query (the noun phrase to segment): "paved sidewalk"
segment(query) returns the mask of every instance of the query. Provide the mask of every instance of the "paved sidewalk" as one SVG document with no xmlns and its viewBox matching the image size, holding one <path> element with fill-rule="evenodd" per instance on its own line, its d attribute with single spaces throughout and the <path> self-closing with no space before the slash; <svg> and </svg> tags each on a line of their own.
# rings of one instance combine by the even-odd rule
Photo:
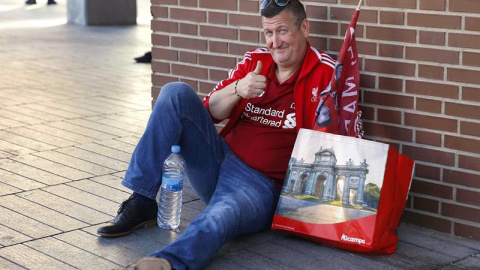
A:
<svg viewBox="0 0 480 270">
<path fill-rule="evenodd" d="M 95 233 L 98 227 L 113 219 L 120 203 L 129 196 L 129 191 L 120 185 L 132 152 L 143 131 L 150 112 L 150 65 L 134 63 L 133 58 L 150 50 L 150 29 L 148 23 L 148 0 L 139 0 L 139 14 L 147 17 L 147 23 L 126 27 L 83 27 L 66 24 L 65 0 L 58 0 L 58 6 L 45 6 L 46 1 L 38 0 L 37 6 L 25 7 L 22 0 L 2 0 L 0 6 L 0 269 L 122 269 L 178 237 L 175 233 L 152 227 L 141 229 L 129 236 L 116 239 L 99 238 Z M 452 236 L 410 225 L 401 224 L 398 253 L 388 256 L 367 256 L 342 251 L 306 241 L 278 231 L 270 231 L 242 237 L 229 243 L 206 269 L 480 269 L 480 242 Z M 187 186 L 182 216 L 182 230 L 205 207 Z"/>
</svg>

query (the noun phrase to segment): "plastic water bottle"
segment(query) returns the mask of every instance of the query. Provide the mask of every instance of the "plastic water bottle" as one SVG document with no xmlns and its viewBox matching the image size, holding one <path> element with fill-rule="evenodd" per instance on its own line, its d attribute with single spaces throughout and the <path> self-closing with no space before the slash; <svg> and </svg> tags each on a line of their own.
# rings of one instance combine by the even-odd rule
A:
<svg viewBox="0 0 480 270">
<path fill-rule="evenodd" d="M 183 181 L 185 176 L 185 161 L 179 153 L 180 151 L 180 146 L 174 144 L 171 148 L 171 153 L 163 164 L 163 173 L 162 178 L 161 191 L 159 200 L 157 222 L 158 226 L 163 229 L 167 229 L 176 230 L 180 223 L 182 200 Z"/>
</svg>

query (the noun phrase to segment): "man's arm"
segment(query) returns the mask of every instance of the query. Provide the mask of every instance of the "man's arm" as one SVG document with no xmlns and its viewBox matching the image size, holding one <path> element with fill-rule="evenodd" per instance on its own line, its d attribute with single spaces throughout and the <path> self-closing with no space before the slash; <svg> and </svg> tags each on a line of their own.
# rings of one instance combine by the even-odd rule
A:
<svg viewBox="0 0 480 270">
<path fill-rule="evenodd" d="M 233 82 L 221 90 L 213 93 L 210 98 L 209 103 L 210 114 L 216 119 L 226 119 L 234 107 L 242 98 L 256 98 L 262 95 L 266 86 L 266 77 L 261 74 L 262 66 L 262 62 L 258 60 L 255 70 L 249 73 L 243 78 Z"/>
</svg>

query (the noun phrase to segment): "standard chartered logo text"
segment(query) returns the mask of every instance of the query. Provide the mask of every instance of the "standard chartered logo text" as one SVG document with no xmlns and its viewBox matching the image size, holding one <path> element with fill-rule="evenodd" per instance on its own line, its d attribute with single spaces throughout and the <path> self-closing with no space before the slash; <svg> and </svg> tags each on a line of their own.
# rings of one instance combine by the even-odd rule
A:
<svg viewBox="0 0 480 270">
<path fill-rule="evenodd" d="M 290 113 L 292 114 L 288 114 L 284 123 L 284 126 L 282 128 L 288 129 L 292 129 L 296 127 L 296 120 L 295 113 Z"/>
<path fill-rule="evenodd" d="M 268 126 L 279 127 L 291 129 L 295 128 L 296 124 L 295 113 L 290 113 L 285 116 L 285 110 L 277 110 L 270 108 L 266 108 L 268 109 L 258 107 L 250 103 L 247 103 L 245 109 L 243 116 L 252 120 Z M 255 116 L 248 114 L 250 113 L 256 114 Z M 282 127 L 282 122 L 285 124 Z"/>
<path fill-rule="evenodd" d="M 260 114 L 266 116 L 271 116 L 276 117 L 283 118 L 284 114 L 285 114 L 285 110 L 280 111 L 270 108 L 266 109 L 258 107 L 248 102 L 245 108 L 245 111 L 250 112 L 257 114 Z"/>
<path fill-rule="evenodd" d="M 365 244 L 365 240 L 363 239 L 350 237 L 344 234 L 342 234 L 341 240 L 345 241 L 358 243 L 361 244 Z"/>
</svg>

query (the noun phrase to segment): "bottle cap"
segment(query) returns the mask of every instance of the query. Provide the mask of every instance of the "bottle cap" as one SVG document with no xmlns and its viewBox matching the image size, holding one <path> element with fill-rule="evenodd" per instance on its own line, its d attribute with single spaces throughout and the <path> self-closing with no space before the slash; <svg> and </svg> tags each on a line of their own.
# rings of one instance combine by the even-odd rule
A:
<svg viewBox="0 0 480 270">
<path fill-rule="evenodd" d="M 180 153 L 180 146 L 178 145 L 172 145 L 171 148 L 171 152 L 176 153 Z"/>
</svg>

